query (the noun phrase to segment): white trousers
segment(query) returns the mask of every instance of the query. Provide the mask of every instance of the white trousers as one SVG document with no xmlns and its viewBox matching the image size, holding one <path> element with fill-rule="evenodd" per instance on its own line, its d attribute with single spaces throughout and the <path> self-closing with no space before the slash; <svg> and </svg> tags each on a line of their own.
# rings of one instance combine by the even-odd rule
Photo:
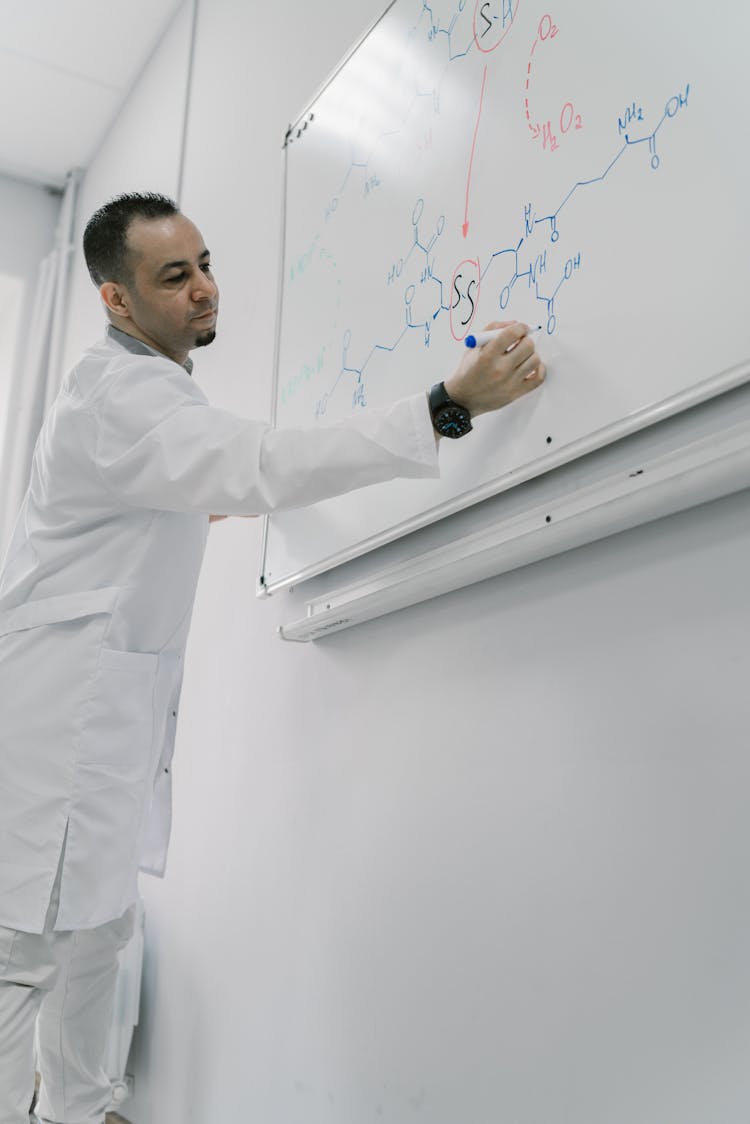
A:
<svg viewBox="0 0 750 1124">
<path fill-rule="evenodd" d="M 0 927 L 0 1124 L 29 1124 L 29 1110 L 34 1091 L 35 1077 L 34 1034 L 37 1025 L 41 1084 L 36 1113 L 41 1121 L 53 1124 L 104 1124 L 111 1088 L 103 1064 L 111 1021 L 118 966 L 118 954 L 133 934 L 136 909 L 133 905 L 122 917 L 90 930 L 53 932 L 58 907 L 60 875 L 59 869 L 42 934 L 32 934 Z"/>
</svg>

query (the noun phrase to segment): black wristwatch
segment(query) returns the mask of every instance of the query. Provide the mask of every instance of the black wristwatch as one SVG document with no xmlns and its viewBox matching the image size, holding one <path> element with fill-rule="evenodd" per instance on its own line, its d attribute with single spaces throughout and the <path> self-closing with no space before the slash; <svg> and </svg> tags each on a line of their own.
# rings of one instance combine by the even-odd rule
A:
<svg viewBox="0 0 750 1124">
<path fill-rule="evenodd" d="M 472 430 L 471 416 L 469 410 L 452 400 L 446 391 L 444 382 L 440 382 L 432 387 L 429 393 L 429 404 L 434 428 L 440 435 L 450 438 L 460 438 Z"/>
</svg>

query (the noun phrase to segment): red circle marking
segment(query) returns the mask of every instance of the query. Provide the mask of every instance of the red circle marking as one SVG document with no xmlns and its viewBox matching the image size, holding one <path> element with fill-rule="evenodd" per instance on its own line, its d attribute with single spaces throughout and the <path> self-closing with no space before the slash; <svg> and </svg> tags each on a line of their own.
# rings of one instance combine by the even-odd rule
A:
<svg viewBox="0 0 750 1124">
<path fill-rule="evenodd" d="M 480 41 L 477 30 L 477 18 L 482 0 L 476 0 L 473 19 L 473 32 L 474 40 L 479 50 L 485 53 L 490 53 L 496 49 L 503 41 L 506 36 L 511 29 L 515 20 L 521 0 L 516 0 L 516 6 L 509 24 L 502 33 L 499 39 L 491 46 L 483 46 Z"/>
<path fill-rule="evenodd" d="M 481 271 L 479 259 L 465 259 L 455 268 L 451 283 L 451 302 L 453 298 L 455 282 L 463 267 L 469 265 L 473 266 L 476 272 L 476 293 L 474 299 L 474 310 L 469 320 L 465 325 L 459 322 L 459 330 L 462 334 L 458 334 L 454 326 L 453 314 L 454 310 L 452 303 L 450 309 L 450 328 L 452 336 L 457 342 L 461 342 L 467 335 L 476 314 L 481 286 Z"/>
</svg>

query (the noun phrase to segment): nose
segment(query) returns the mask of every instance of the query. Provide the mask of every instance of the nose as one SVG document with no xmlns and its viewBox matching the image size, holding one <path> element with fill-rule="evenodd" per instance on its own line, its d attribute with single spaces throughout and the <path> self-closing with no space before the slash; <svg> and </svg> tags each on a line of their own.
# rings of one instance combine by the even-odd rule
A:
<svg viewBox="0 0 750 1124">
<path fill-rule="evenodd" d="M 218 288 L 212 277 L 211 277 L 199 269 L 195 280 L 192 294 L 192 298 L 195 303 L 200 303 L 206 299 L 213 300 L 218 293 Z"/>
</svg>

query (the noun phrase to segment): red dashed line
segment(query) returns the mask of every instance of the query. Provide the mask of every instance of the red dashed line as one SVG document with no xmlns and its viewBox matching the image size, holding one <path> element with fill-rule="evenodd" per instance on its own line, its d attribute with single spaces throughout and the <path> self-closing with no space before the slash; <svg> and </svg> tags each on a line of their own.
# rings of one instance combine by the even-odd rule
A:
<svg viewBox="0 0 750 1124">
<path fill-rule="evenodd" d="M 537 36 L 532 47 L 527 68 L 527 77 L 525 85 L 526 92 L 529 89 L 533 55 L 537 44 L 539 42 L 539 38 Z M 534 135 L 534 127 L 531 121 L 529 106 L 528 97 L 525 97 L 525 112 L 529 129 Z"/>
</svg>

